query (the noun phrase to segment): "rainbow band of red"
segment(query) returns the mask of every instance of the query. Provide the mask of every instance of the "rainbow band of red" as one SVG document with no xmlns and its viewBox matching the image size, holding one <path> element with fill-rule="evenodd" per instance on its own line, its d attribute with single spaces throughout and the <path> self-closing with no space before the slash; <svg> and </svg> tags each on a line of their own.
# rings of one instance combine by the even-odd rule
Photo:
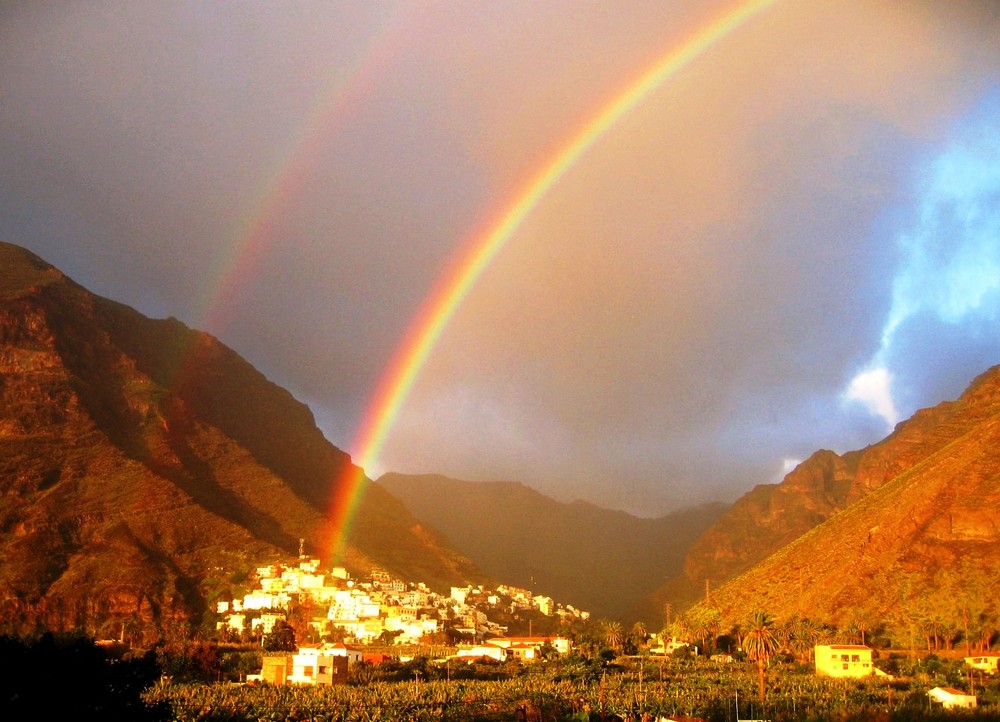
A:
<svg viewBox="0 0 1000 722">
<path fill-rule="evenodd" d="M 382 380 L 353 447 L 361 450 L 356 460 L 360 467 L 374 465 L 396 418 L 416 379 L 449 323 L 472 288 L 527 217 L 558 181 L 587 151 L 623 117 L 674 76 L 717 43 L 774 4 L 778 0 L 753 0 L 741 4 L 697 31 L 689 38 L 671 49 L 607 104 L 549 158 L 514 195 L 514 200 L 484 234 L 473 237 L 451 272 L 443 277 L 422 305 Z M 341 559 L 356 509 L 362 498 L 366 478 L 362 469 L 354 468 L 338 479 L 331 510 L 332 554 L 334 559 Z"/>
</svg>

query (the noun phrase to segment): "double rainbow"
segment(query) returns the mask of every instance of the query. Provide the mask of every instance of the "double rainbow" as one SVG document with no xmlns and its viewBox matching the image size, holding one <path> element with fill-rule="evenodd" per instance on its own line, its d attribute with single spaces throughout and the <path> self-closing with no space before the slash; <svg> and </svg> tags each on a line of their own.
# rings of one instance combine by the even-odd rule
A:
<svg viewBox="0 0 1000 722">
<path fill-rule="evenodd" d="M 352 448 L 361 450 L 356 459 L 358 467 L 351 467 L 337 480 L 329 516 L 331 520 L 330 559 L 334 563 L 342 557 L 355 512 L 362 499 L 366 477 L 362 467 L 374 465 L 392 427 L 418 376 L 451 320 L 472 288 L 528 216 L 554 186 L 590 148 L 616 125 L 618 121 L 697 58 L 775 3 L 778 0 L 752 0 L 740 4 L 706 25 L 659 58 L 634 81 L 614 96 L 552 155 L 513 195 L 513 199 L 483 234 L 475 236 L 465 244 L 453 271 L 443 276 L 421 306 L 381 381 Z"/>
</svg>

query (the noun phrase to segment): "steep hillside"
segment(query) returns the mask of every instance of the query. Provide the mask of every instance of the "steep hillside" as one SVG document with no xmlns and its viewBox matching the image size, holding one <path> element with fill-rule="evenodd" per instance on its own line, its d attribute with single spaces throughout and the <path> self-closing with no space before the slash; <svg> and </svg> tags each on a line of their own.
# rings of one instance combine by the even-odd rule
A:
<svg viewBox="0 0 1000 722">
<path fill-rule="evenodd" d="M 684 563 L 684 572 L 659 590 L 655 596 L 658 602 L 669 600 L 678 606 L 684 606 L 701 597 L 707 580 L 713 588 L 753 566 L 773 553 L 963 437 L 992 422 L 1000 410 L 1000 367 L 994 367 L 976 378 L 960 399 L 918 411 L 913 417 L 899 424 L 891 435 L 874 445 L 841 456 L 831 451 L 818 451 L 786 476 L 780 484 L 758 486 L 738 500 L 708 531 L 691 546 Z"/>
<path fill-rule="evenodd" d="M 844 510 L 712 593 L 711 603 L 728 619 L 739 619 L 752 609 L 762 609 L 781 616 L 799 615 L 842 622 L 863 613 L 870 620 L 906 629 L 934 619 L 960 633 L 975 636 L 980 621 L 995 617 L 998 611 L 996 595 L 1000 569 L 1000 416 L 994 414 Z M 996 396 L 995 385 L 969 390 Z"/>
<path fill-rule="evenodd" d="M 93 295 L 26 250 L 0 242 L 0 631 L 23 631 L 39 625 L 55 629 L 113 623 L 129 615 L 160 627 L 172 618 L 197 621 L 214 594 L 241 581 L 248 567 L 264 559 L 296 552 L 301 537 L 313 554 L 326 549 L 325 513 L 337 480 L 351 459 L 324 439 L 308 409 L 216 339 L 173 320 L 152 320 L 120 304 Z M 472 565 L 416 520 L 382 488 L 370 485 L 343 563 L 362 572 L 375 564 L 441 587 L 480 576 Z"/>
<path fill-rule="evenodd" d="M 582 502 L 560 503 L 516 482 L 465 482 L 434 475 L 418 476 L 387 474 L 376 481 L 406 504 L 416 517 L 445 533 L 457 548 L 491 576 L 567 601 L 598 616 L 630 619 L 639 614 L 655 625 L 663 622 L 659 610 L 640 610 L 640 601 L 668 577 L 679 572 L 686 547 L 725 510 L 720 504 L 685 510 L 659 519 L 640 519 L 624 512 L 607 510 Z"/>
</svg>

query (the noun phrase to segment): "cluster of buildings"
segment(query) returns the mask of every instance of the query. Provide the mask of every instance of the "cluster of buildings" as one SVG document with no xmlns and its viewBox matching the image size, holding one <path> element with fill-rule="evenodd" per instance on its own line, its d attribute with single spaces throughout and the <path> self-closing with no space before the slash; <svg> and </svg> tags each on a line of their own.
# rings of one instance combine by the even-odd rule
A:
<svg viewBox="0 0 1000 722">
<path fill-rule="evenodd" d="M 287 622 L 292 610 L 309 610 L 309 637 L 318 640 L 337 638 L 342 640 L 297 645 L 297 650 L 264 655 L 261 674 L 248 676 L 248 681 L 263 681 L 275 684 L 325 685 L 345 682 L 350 669 L 360 662 L 378 663 L 388 658 L 382 651 L 374 651 L 372 645 L 417 645 L 440 644 L 445 630 L 469 643 L 456 645 L 445 659 L 457 659 L 466 662 L 484 658 L 500 662 L 515 658 L 528 662 L 549 654 L 570 654 L 570 641 L 560 637 L 506 637 L 507 628 L 490 618 L 492 611 L 510 614 L 528 610 L 570 621 L 588 619 L 588 613 L 520 588 L 502 585 L 493 590 L 480 586 L 452 587 L 448 596 L 434 592 L 422 583 L 408 583 L 376 569 L 367 580 L 354 580 L 342 566 L 321 574 L 318 560 L 301 557 L 295 566 L 273 565 L 257 568 L 258 587 L 241 598 L 217 603 L 218 628 L 237 633 L 270 634 L 279 622 Z M 405 662 L 408 656 L 402 654 L 393 656 Z"/>
<path fill-rule="evenodd" d="M 265 654 L 260 674 L 247 676 L 247 683 L 266 682 L 271 684 L 330 685 L 346 683 L 350 670 L 360 662 L 378 664 L 389 659 L 385 654 L 368 652 L 365 648 L 350 646 L 340 643 L 326 643 L 318 645 L 300 645 L 295 652 Z M 436 658 L 437 662 L 442 664 L 452 661 L 468 663 L 485 660 L 503 662 L 514 659 L 530 662 L 540 659 L 549 654 L 568 655 L 573 647 L 568 639 L 560 637 L 496 637 L 479 644 L 459 645 L 454 654 Z M 399 661 L 409 661 L 410 657 L 399 655 Z"/>
<path fill-rule="evenodd" d="M 271 565 L 257 569 L 258 588 L 241 598 L 218 602 L 216 610 L 220 617 L 217 627 L 236 633 L 270 634 L 279 621 L 286 621 L 294 608 L 299 616 L 307 615 L 308 638 L 314 640 L 341 640 L 351 645 L 391 644 L 402 645 L 441 643 L 447 629 L 450 639 L 461 638 L 474 643 L 505 636 L 507 628 L 490 618 L 527 610 L 569 621 L 588 618 L 589 614 L 571 606 L 557 604 L 549 597 L 532 594 L 529 590 L 503 585 L 491 590 L 480 586 L 452 587 L 448 596 L 434 592 L 422 583 L 407 583 L 383 571 L 375 571 L 365 581 L 351 579 L 346 569 L 337 566 L 327 573 L 320 572 L 318 559 L 301 557 L 295 566 Z M 527 658 L 531 655 L 513 644 L 508 653 Z M 332 656 L 343 656 L 337 650 Z"/>
</svg>

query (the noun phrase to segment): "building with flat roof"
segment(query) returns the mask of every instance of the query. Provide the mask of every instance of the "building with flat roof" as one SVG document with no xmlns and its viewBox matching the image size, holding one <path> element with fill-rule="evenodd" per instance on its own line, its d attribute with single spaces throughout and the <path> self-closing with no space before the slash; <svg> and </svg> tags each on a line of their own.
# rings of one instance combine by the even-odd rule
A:
<svg viewBox="0 0 1000 722">
<path fill-rule="evenodd" d="M 814 651 L 816 675 L 843 678 L 859 678 L 875 674 L 875 669 L 872 663 L 872 648 L 862 645 L 816 645 Z"/>
</svg>

